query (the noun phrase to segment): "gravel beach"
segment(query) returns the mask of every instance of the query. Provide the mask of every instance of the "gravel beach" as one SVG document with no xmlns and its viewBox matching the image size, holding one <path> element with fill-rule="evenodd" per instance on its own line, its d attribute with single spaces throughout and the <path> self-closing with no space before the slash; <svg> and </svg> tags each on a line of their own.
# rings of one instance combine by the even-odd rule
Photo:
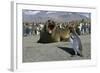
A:
<svg viewBox="0 0 100 73">
<path fill-rule="evenodd" d="M 38 43 L 37 42 L 39 38 L 39 35 L 34 35 L 36 36 L 31 36 L 23 37 L 23 61 L 24 63 L 31 62 L 40 62 L 45 61 L 43 62 L 48 61 L 62 61 L 67 60 L 65 61 L 70 60 L 78 60 L 91 59 L 91 39 L 90 35 L 81 35 L 80 37 L 82 42 L 83 50 L 83 57 L 77 56 L 71 57 L 71 54 L 73 54 L 73 50 L 71 48 L 70 42 L 62 42 L 50 43 L 46 44 Z"/>
</svg>

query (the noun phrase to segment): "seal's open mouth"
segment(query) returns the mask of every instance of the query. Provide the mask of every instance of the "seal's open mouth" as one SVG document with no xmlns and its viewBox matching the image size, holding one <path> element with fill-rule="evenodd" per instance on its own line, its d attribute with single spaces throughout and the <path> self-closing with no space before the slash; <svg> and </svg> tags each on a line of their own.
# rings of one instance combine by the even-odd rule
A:
<svg viewBox="0 0 100 73">
<path fill-rule="evenodd" d="M 54 29 L 55 25 L 53 24 L 49 24 L 48 27 L 48 29 L 52 31 Z"/>
</svg>

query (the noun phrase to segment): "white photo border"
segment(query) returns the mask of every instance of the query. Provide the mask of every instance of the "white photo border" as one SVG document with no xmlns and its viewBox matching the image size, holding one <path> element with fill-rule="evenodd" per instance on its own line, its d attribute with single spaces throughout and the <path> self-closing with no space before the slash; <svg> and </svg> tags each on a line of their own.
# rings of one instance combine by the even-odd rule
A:
<svg viewBox="0 0 100 73">
<path fill-rule="evenodd" d="M 11 56 L 12 54 L 11 61 L 11 69 L 14 71 L 23 71 L 27 70 L 28 71 L 36 69 L 49 69 L 60 68 L 75 67 L 88 66 L 92 66 L 96 65 L 97 57 L 96 53 L 97 53 L 94 42 L 92 42 L 96 40 L 94 39 L 95 33 L 92 32 L 95 32 L 96 24 L 97 24 L 96 21 L 96 8 L 92 7 L 79 7 L 69 6 L 49 5 L 45 5 L 30 3 L 24 3 L 12 2 L 12 7 L 13 5 L 12 10 L 12 32 L 13 30 L 12 35 L 12 45 Z M 80 60 L 66 61 L 62 61 L 46 62 L 37 62 L 33 63 L 35 62 L 27 63 L 22 63 L 22 9 L 35 10 L 41 10 L 62 11 L 77 12 L 87 12 L 91 13 L 91 26 L 92 24 L 91 28 L 92 30 L 91 33 L 92 31 L 91 36 L 91 59 L 89 60 Z M 93 26 L 94 24 L 95 26 Z"/>
</svg>

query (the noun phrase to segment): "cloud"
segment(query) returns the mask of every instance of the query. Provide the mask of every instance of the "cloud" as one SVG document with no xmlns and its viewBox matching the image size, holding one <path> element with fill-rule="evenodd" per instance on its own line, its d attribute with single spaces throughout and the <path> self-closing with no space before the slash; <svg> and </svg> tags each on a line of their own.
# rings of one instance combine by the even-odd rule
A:
<svg viewBox="0 0 100 73">
<path fill-rule="evenodd" d="M 40 11 L 25 11 L 24 14 L 29 15 L 34 15 L 38 13 L 40 13 Z"/>
</svg>

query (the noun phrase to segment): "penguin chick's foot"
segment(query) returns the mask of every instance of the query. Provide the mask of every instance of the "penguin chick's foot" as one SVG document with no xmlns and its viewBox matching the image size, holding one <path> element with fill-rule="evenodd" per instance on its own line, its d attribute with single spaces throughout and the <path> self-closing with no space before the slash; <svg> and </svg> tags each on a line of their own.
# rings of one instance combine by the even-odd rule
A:
<svg viewBox="0 0 100 73">
<path fill-rule="evenodd" d="M 78 56 L 83 57 L 85 57 L 81 54 L 77 54 Z"/>
</svg>

